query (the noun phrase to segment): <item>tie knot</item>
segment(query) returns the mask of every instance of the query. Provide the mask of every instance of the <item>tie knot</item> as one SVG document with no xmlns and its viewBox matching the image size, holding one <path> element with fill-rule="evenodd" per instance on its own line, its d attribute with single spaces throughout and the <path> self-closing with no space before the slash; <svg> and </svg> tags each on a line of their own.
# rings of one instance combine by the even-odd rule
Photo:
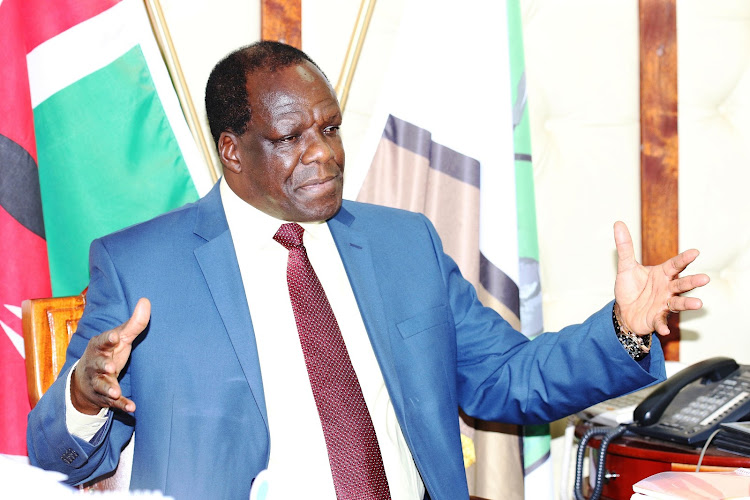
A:
<svg viewBox="0 0 750 500">
<path fill-rule="evenodd" d="M 304 229 L 298 223 L 286 223 L 281 225 L 279 229 L 276 233 L 273 238 L 288 250 L 295 247 L 301 247 L 303 244 L 303 237 Z"/>
</svg>

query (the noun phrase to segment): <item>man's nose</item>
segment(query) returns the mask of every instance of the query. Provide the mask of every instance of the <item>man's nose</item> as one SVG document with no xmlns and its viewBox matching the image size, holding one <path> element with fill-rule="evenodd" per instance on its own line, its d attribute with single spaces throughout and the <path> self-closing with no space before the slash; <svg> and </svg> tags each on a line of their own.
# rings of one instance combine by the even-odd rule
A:
<svg viewBox="0 0 750 500">
<path fill-rule="evenodd" d="M 301 159 L 303 163 L 307 164 L 312 162 L 325 163 L 329 161 L 335 154 L 334 150 L 327 137 L 320 131 L 316 131 L 311 134 L 309 141 Z"/>
</svg>

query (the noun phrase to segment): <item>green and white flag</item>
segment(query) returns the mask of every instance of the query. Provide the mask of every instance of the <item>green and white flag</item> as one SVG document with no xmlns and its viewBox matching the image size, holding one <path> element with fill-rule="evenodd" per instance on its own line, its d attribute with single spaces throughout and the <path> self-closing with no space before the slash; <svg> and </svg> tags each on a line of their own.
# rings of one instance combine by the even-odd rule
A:
<svg viewBox="0 0 750 500">
<path fill-rule="evenodd" d="M 147 219 L 196 199 L 211 188 L 209 171 L 190 133 L 153 34 L 142 0 L 103 1 L 97 0 L 86 4 L 109 4 L 102 12 L 68 28 L 33 48 L 27 56 L 38 160 L 39 176 L 53 295 L 79 294 L 88 282 L 88 246 L 94 238 Z M 78 8 L 75 1 L 56 1 L 47 3 L 37 16 L 53 16 L 61 10 Z"/>
<path fill-rule="evenodd" d="M 29 409 L 22 333 L 21 306 L 23 299 L 80 294 L 88 282 L 88 249 L 92 239 L 192 201 L 211 187 L 210 174 L 192 139 L 155 40 L 141 0 L 0 0 L 0 65 L 3 69 L 0 87 L 0 233 L 3 237 L 0 253 L 0 401 L 0 453 L 26 454 L 26 419 Z"/>
<path fill-rule="evenodd" d="M 519 289 L 521 330 L 529 339 L 543 333 L 542 302 L 533 174 L 530 131 L 525 70 L 525 65 L 520 0 L 507 0 L 511 90 L 513 107 L 513 126 L 519 258 L 520 268 Z M 525 499 L 532 500 L 554 497 L 554 476 L 550 452 L 551 440 L 549 424 L 524 427 L 523 450 Z"/>
<path fill-rule="evenodd" d="M 410 0 L 405 9 L 394 54 L 372 125 L 355 169 L 368 169 L 357 199 L 424 213 L 431 219 L 443 241 L 446 252 L 456 260 L 464 276 L 473 283 L 484 304 L 495 309 L 516 328 L 531 338 L 542 332 L 542 328 L 534 195 L 519 0 L 503 2 Z M 526 429 L 462 417 L 462 438 L 470 492 L 483 498 L 536 499 L 553 498 L 553 479 L 549 456 L 550 444 L 547 426 Z"/>
</svg>

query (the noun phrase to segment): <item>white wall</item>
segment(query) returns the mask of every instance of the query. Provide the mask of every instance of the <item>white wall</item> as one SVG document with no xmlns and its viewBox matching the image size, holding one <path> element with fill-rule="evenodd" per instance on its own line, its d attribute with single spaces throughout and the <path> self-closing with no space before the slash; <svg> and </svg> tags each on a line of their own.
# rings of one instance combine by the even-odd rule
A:
<svg viewBox="0 0 750 500">
<path fill-rule="evenodd" d="M 699 268 L 709 274 L 713 281 L 700 295 L 706 304 L 703 312 L 682 314 L 681 359 L 690 362 L 710 356 L 724 355 L 733 357 L 743 363 L 750 363 L 750 338 L 744 316 L 750 294 L 750 197 L 747 192 L 750 175 L 750 39 L 750 3 L 742 0 L 724 0 L 720 2 L 705 2 L 698 0 L 679 0 L 678 5 L 679 87 L 680 171 L 679 200 L 680 222 L 680 246 L 697 246 L 702 252 Z"/>
<path fill-rule="evenodd" d="M 206 82 L 213 66 L 224 56 L 234 49 L 260 39 L 260 0 L 160 0 L 166 21 L 185 80 L 197 113 L 204 126 L 204 135 L 208 144 L 212 144 L 206 118 L 204 99 Z M 214 161 L 216 168 L 221 169 L 216 155 Z"/>
</svg>

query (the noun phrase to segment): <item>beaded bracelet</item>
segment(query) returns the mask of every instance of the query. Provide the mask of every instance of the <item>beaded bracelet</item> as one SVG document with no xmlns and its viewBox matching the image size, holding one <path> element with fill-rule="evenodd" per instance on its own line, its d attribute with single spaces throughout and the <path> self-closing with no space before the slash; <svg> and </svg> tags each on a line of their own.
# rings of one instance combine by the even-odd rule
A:
<svg viewBox="0 0 750 500">
<path fill-rule="evenodd" d="M 649 353 L 651 346 L 652 334 L 640 336 L 626 329 L 622 324 L 616 314 L 614 305 L 613 304 L 612 318 L 615 331 L 618 339 L 628 353 L 634 360 L 639 361 Z"/>
</svg>

